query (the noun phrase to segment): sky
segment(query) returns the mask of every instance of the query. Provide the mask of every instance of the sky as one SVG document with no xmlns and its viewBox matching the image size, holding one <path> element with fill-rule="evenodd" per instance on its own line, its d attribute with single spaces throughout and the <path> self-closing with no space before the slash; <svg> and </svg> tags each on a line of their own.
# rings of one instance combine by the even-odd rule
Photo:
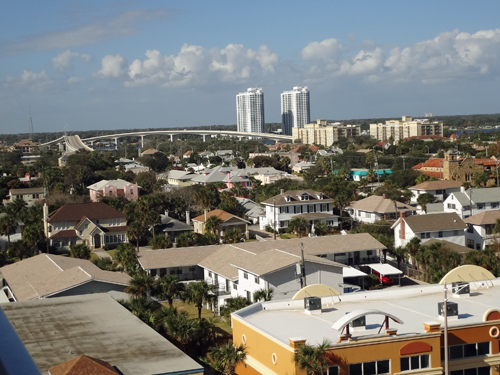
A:
<svg viewBox="0 0 500 375">
<path fill-rule="evenodd" d="M 409 116 L 498 113 L 500 92 L 500 2 L 495 0 L 477 2 L 456 0 L 422 1 L 344 1 L 330 0 L 301 1 L 167 0 L 133 1 L 122 0 L 50 1 L 18 0 L 0 3 L 0 134 L 28 132 L 30 107 L 35 132 L 55 132 L 100 129 L 162 128 L 236 123 L 235 95 L 251 87 L 263 87 L 266 122 L 281 122 L 280 93 L 296 86 L 308 86 L 310 91 L 311 120 L 322 118 L 333 120 Z"/>
</svg>

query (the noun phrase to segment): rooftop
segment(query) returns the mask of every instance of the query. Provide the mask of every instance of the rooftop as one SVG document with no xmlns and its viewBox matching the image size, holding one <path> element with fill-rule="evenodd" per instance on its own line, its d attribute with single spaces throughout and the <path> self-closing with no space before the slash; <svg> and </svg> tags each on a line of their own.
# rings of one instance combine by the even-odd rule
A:
<svg viewBox="0 0 500 375">
<path fill-rule="evenodd" d="M 464 218 L 464 222 L 470 224 L 477 225 L 496 224 L 497 220 L 500 219 L 500 210 L 496 210 L 494 211 L 487 211 L 477 214 L 476 214 L 465 219 Z"/>
<path fill-rule="evenodd" d="M 263 204 L 272 205 L 276 204 L 277 205 L 297 204 L 298 202 L 302 202 L 310 204 L 317 203 L 330 203 L 334 200 L 320 192 L 317 192 L 310 189 L 306 189 L 304 190 L 296 190 L 284 191 L 283 193 L 270 198 L 260 203 Z M 308 200 L 302 200 L 301 197 L 305 195 L 308 196 Z M 319 199 L 320 196 L 323 199 Z M 289 200 L 286 198 L 289 197 Z"/>
<path fill-rule="evenodd" d="M 5 266 L 0 269 L 2 273 L 17 301 L 24 301 L 49 296 L 80 285 L 93 280 L 122 285 L 128 285 L 130 278 L 126 273 L 107 271 L 102 270 L 88 260 L 79 259 L 49 254 L 41 254 L 36 256 Z"/>
<path fill-rule="evenodd" d="M 66 204 L 50 214 L 48 220 L 50 223 L 59 222 L 72 222 L 74 221 L 79 222 L 84 216 L 91 220 L 97 219 L 118 218 L 126 218 L 126 215 L 106 204 L 101 202 L 94 202 L 92 203 L 82 203 Z"/>
<path fill-rule="evenodd" d="M 395 208 L 394 204 L 396 203 L 397 211 L 415 211 L 414 207 L 407 205 L 401 202 L 393 201 L 383 196 L 373 195 L 368 197 L 351 203 L 350 207 L 354 209 L 370 212 L 385 213 L 395 213 Z"/>
<path fill-rule="evenodd" d="M 94 184 L 88 186 L 87 188 L 91 190 L 95 190 L 99 191 L 103 189 L 104 187 L 109 186 L 113 186 L 117 188 L 118 189 L 123 189 L 129 186 L 130 185 L 135 185 L 134 183 L 126 181 L 121 179 L 116 179 L 118 180 L 102 180 Z"/>
<path fill-rule="evenodd" d="M 203 373 L 203 368 L 176 347 L 107 295 L 103 294 L 54 298 L 5 304 L 0 305 L 16 332 L 35 362 L 41 373 L 47 374 L 48 369 L 70 360 L 79 355 L 85 355 L 105 361 L 116 367 L 124 375 L 138 374 L 147 375 L 173 373 Z"/>
<path fill-rule="evenodd" d="M 440 180 L 438 181 L 426 181 L 420 184 L 410 187 L 410 189 L 419 190 L 438 190 L 450 188 L 458 188 L 462 186 L 462 183 L 458 181 L 450 180 Z"/>
<path fill-rule="evenodd" d="M 385 336 L 388 340 L 425 333 L 423 322 L 442 322 L 438 316 L 438 308 L 437 304 L 443 300 L 443 285 L 420 285 L 411 287 L 386 289 L 378 291 L 362 292 L 342 295 L 341 301 L 336 297 L 322 297 L 323 312 L 319 315 L 310 315 L 304 312 L 304 300 L 293 300 L 257 303 L 232 314 L 233 319 L 241 319 L 251 326 L 255 328 L 288 346 L 290 338 L 302 338 L 307 339 L 307 344 L 316 345 L 327 339 L 333 343 L 333 347 L 355 344 L 364 339 Z M 489 309 L 500 309 L 500 279 L 495 279 L 487 282 L 490 287 L 486 288 L 485 283 L 471 283 L 471 298 L 456 298 L 449 291 L 450 301 L 458 303 L 459 311 L 459 319 L 455 320 L 449 319 L 448 325 L 451 330 L 456 327 L 483 323 L 483 314 Z M 366 330 L 350 332 L 354 335 L 349 342 L 337 343 L 340 333 L 332 326 L 350 312 L 375 309 L 383 313 L 390 314 L 400 319 L 404 324 L 398 324 L 392 321 L 389 326 L 398 330 L 398 336 L 388 337 L 384 334 L 378 334 L 383 318 L 379 315 L 366 315 Z"/>
<path fill-rule="evenodd" d="M 215 216 L 220 219 L 224 222 L 232 218 L 235 218 L 240 220 L 244 222 L 248 222 L 246 220 L 225 211 L 218 209 L 216 209 L 211 211 L 206 214 L 206 217 L 209 218 L 212 216 Z M 205 214 L 202 214 L 192 219 L 193 221 L 204 222 L 205 222 Z"/>
<path fill-rule="evenodd" d="M 454 212 L 450 213 L 437 213 L 430 215 L 415 215 L 404 218 L 405 223 L 411 228 L 414 233 L 438 231 L 443 230 L 462 230 L 467 228 L 467 226 L 457 213 Z M 398 219 L 395 225 L 402 219 Z"/>
</svg>

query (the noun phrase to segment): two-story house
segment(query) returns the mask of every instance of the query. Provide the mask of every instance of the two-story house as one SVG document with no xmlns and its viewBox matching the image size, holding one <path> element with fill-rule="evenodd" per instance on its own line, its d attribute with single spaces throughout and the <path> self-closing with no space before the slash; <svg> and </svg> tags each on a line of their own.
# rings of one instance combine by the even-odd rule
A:
<svg viewBox="0 0 500 375">
<path fill-rule="evenodd" d="M 114 245 L 128 241 L 127 236 L 127 222 L 126 215 L 102 202 L 94 202 L 92 203 L 85 203 L 67 204 L 49 214 L 47 205 L 44 205 L 43 211 L 44 217 L 44 229 L 46 237 L 50 239 L 50 245 L 58 249 L 68 249 L 71 244 L 83 243 L 92 248 L 99 248 L 105 245 Z"/>
<path fill-rule="evenodd" d="M 461 182 L 452 180 L 438 180 L 436 181 L 426 181 L 420 184 L 410 187 L 409 189 L 413 194 L 410 203 L 413 204 L 417 204 L 417 200 L 420 195 L 427 193 L 433 195 L 436 199 L 436 201 L 443 202 L 452 193 L 461 192 Z"/>
<path fill-rule="evenodd" d="M 41 200 L 45 198 L 47 193 L 47 189 L 43 187 L 37 187 L 33 188 L 10 189 L 9 194 L 6 200 L 3 200 L 3 205 L 13 202 L 18 199 L 23 200 L 29 206 L 33 205 L 37 201 Z"/>
<path fill-rule="evenodd" d="M 119 179 L 115 180 L 103 180 L 89 186 L 88 187 L 90 195 L 91 202 L 98 202 L 101 198 L 106 197 L 115 198 L 121 196 L 125 197 L 128 201 L 137 201 L 139 196 L 139 192 L 140 186 L 134 183 Z"/>
<path fill-rule="evenodd" d="M 464 189 L 466 188 L 461 187 L 461 191 L 452 193 L 448 197 L 444 202 L 444 212 L 456 212 L 462 219 L 487 211 L 497 210 L 500 209 L 500 187 L 490 188 Z"/>
<path fill-rule="evenodd" d="M 395 247 L 404 246 L 413 238 L 416 237 L 420 239 L 421 243 L 424 243 L 430 239 L 436 238 L 460 245 L 465 247 L 465 231 L 468 225 L 455 213 L 438 213 L 430 215 L 417 215 L 406 217 L 403 212 L 398 220 L 391 227 L 394 231 L 395 243 Z"/>
<path fill-rule="evenodd" d="M 415 208 L 398 201 L 394 201 L 387 198 L 386 193 L 382 196 L 372 195 L 366 198 L 351 203 L 347 210 L 351 216 L 356 222 L 367 223 L 374 223 L 380 220 L 392 221 L 397 219 L 402 211 L 407 216 L 415 215 Z"/>
<path fill-rule="evenodd" d="M 205 226 L 207 221 L 210 217 L 214 216 L 221 220 L 222 222 L 220 226 L 220 236 L 222 237 L 227 230 L 234 229 L 239 229 L 242 234 L 248 239 L 248 227 L 249 221 L 227 212 L 219 209 L 216 209 L 209 212 L 207 211 L 203 214 L 196 217 L 192 219 L 195 233 L 205 234 L 206 230 Z"/>
<path fill-rule="evenodd" d="M 494 233 L 494 229 L 498 219 L 500 219 L 500 210 L 496 210 L 494 211 L 487 211 L 480 213 L 478 213 L 463 220 L 468 226 L 465 236 L 466 236 L 466 246 L 472 249 L 478 249 L 476 250 L 485 249 L 489 245 L 499 238 L 498 234 Z"/>
<path fill-rule="evenodd" d="M 320 192 L 308 189 L 306 190 L 281 191 L 281 194 L 277 195 L 266 200 L 261 203 L 265 209 L 265 215 L 259 216 L 259 224 L 261 231 L 268 226 L 276 229 L 288 227 L 289 221 L 296 216 L 301 216 L 310 222 L 311 225 L 318 221 L 324 221 L 331 226 L 338 226 L 338 216 L 333 214 L 333 199 Z"/>
</svg>

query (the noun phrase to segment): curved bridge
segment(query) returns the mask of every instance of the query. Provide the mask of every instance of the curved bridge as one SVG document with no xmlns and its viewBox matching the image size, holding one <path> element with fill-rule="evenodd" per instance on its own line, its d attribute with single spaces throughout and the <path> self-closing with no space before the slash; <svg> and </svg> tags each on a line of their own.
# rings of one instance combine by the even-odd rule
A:
<svg viewBox="0 0 500 375">
<path fill-rule="evenodd" d="M 134 136 L 141 137 L 141 143 L 143 146 L 144 137 L 151 135 L 157 135 L 162 134 L 171 136 L 169 140 L 174 141 L 176 136 L 185 134 L 189 134 L 202 136 L 204 141 L 206 141 L 208 137 L 221 135 L 222 136 L 229 136 L 236 137 L 240 139 L 245 138 L 254 138 L 285 141 L 292 141 L 292 136 L 269 133 L 253 133 L 233 131 L 203 130 L 191 130 L 185 129 L 181 130 L 175 129 L 170 130 L 165 130 L 143 131 L 111 134 L 81 139 L 78 135 L 74 136 L 64 136 L 52 141 L 41 144 L 40 146 L 48 146 L 58 144 L 66 144 L 67 151 L 75 151 L 79 149 L 85 149 L 93 151 L 93 149 L 84 143 L 92 143 L 99 140 L 109 139 L 113 139 L 118 146 L 119 138 Z"/>
</svg>

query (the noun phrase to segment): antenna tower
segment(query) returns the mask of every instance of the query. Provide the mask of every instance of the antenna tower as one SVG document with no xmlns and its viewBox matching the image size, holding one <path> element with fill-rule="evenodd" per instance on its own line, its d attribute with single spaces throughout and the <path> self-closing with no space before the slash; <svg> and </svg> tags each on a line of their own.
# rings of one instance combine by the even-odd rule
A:
<svg viewBox="0 0 500 375">
<path fill-rule="evenodd" d="M 29 106 L 29 133 L 31 140 L 33 137 L 33 132 L 34 134 L 33 125 L 31 109 L 31 106 Z"/>
</svg>

